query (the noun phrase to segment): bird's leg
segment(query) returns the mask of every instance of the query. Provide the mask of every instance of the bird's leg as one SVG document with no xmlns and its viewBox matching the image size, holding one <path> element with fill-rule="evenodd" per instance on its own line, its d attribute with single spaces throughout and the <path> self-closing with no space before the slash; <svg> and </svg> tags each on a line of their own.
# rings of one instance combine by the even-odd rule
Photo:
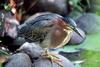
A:
<svg viewBox="0 0 100 67">
<path fill-rule="evenodd" d="M 63 67 L 63 66 L 60 62 L 62 61 L 56 56 L 57 54 L 50 53 L 47 48 L 46 48 L 44 52 L 42 53 L 42 57 L 45 58 L 49 59 L 51 61 L 52 67 L 53 67 L 53 62 L 58 64 L 59 66 Z"/>
</svg>

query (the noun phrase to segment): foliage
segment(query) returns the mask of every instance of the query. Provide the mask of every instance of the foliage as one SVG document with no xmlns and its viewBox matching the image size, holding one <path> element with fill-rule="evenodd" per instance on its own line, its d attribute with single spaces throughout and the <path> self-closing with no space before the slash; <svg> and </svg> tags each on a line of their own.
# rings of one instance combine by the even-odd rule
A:
<svg viewBox="0 0 100 67">
<path fill-rule="evenodd" d="M 79 47 L 83 49 L 95 51 L 100 51 L 100 40 L 99 42 L 100 38 L 100 31 L 99 33 L 91 34 L 93 35 L 88 35 L 84 43 L 82 43 Z"/>
<path fill-rule="evenodd" d="M 4 8 L 6 11 L 10 11 L 11 9 L 11 8 L 8 4 L 4 4 Z"/>
<path fill-rule="evenodd" d="M 5 51 L 0 49 L 0 55 L 8 55 L 10 54 Z"/>
<path fill-rule="evenodd" d="M 0 67 L 2 67 L 2 63 L 0 63 Z"/>
<path fill-rule="evenodd" d="M 81 2 L 78 0 L 69 0 L 69 4 L 73 7 L 73 9 L 77 10 L 81 12 L 83 12 L 83 10 L 80 5 L 77 4 Z"/>
<path fill-rule="evenodd" d="M 82 65 L 82 67 L 99 67 L 100 65 L 100 52 L 96 51 L 89 51 L 88 50 L 84 51 L 81 55 L 81 58 L 84 59 L 85 59 L 85 61 Z"/>
</svg>

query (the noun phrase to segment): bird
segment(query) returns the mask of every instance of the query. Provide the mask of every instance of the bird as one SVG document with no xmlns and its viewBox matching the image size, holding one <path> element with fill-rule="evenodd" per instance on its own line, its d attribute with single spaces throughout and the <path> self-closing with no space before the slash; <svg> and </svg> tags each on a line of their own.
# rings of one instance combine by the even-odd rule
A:
<svg viewBox="0 0 100 67">
<path fill-rule="evenodd" d="M 48 57 L 52 59 L 53 60 L 52 58 L 55 57 L 53 54 L 49 53 L 48 49 L 56 49 L 62 47 L 67 43 L 69 42 L 71 35 L 72 31 L 76 30 L 74 31 L 76 32 L 82 37 L 80 33 L 80 32 L 77 31 L 77 29 L 73 29 L 77 27 L 74 27 L 67 23 L 69 19 L 66 19 L 60 15 L 55 13 L 47 12 L 39 12 L 41 13 L 36 13 L 36 14 L 32 16 L 28 19 L 22 24 L 18 26 L 19 30 L 18 33 L 19 37 L 21 37 L 25 38 L 26 42 L 32 43 L 32 42 L 37 44 L 44 49 L 44 53 L 42 53 L 42 56 Z"/>
<path fill-rule="evenodd" d="M 19 37 L 24 37 L 27 42 L 35 42 L 41 44 L 42 47 L 57 48 L 64 46 L 70 39 L 71 35 L 71 33 L 74 29 L 76 33 L 77 33 L 82 37 L 81 33 L 76 29 L 78 27 L 71 26 L 73 25 L 68 23 L 73 21 L 69 21 L 69 19 L 66 19 L 64 18 L 60 15 L 55 13 L 47 12 L 42 12 L 40 13 L 36 13 L 36 14 L 32 16 L 23 23 L 24 24 L 19 25 L 18 29 L 19 27 L 19 29 L 18 33 Z"/>
</svg>

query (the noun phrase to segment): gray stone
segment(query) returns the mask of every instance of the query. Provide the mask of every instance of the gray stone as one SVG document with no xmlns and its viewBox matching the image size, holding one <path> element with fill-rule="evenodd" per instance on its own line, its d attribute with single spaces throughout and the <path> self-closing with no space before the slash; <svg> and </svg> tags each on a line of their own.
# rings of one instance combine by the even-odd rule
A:
<svg viewBox="0 0 100 67">
<path fill-rule="evenodd" d="M 68 13 L 68 5 L 67 1 L 69 0 L 40 0 L 39 2 L 43 9 L 42 10 L 44 9 L 44 11 L 48 11 L 60 14 L 65 15 Z"/>
<path fill-rule="evenodd" d="M 81 33 L 82 37 L 79 35 L 74 31 L 73 32 L 70 40 L 68 44 L 71 44 L 76 45 L 81 43 L 84 42 L 85 38 L 86 40 L 86 36 L 84 32 L 84 31 L 79 28 L 77 28 L 80 33 Z"/>
<path fill-rule="evenodd" d="M 99 32 L 100 30 L 100 17 L 95 15 L 95 14 L 90 13 L 86 13 L 81 16 L 76 20 L 77 24 L 77 26 L 83 30 L 86 34 L 90 34 Z"/>
<path fill-rule="evenodd" d="M 16 54 L 15 54 L 11 56 L 10 57 L 4 64 L 3 67 L 31 67 L 32 66 L 31 61 L 28 55 L 24 53 L 18 53 Z"/>
<path fill-rule="evenodd" d="M 47 59 L 45 59 L 41 58 L 37 60 L 33 63 L 33 67 L 52 67 L 53 64 L 53 67 L 62 67 L 60 66 L 56 63 L 52 63 L 51 65 L 51 61 Z M 60 62 L 63 66 L 64 67 L 74 67 L 73 63 L 71 62 L 66 58 L 60 55 L 56 55 L 59 59 L 60 60 L 62 61 Z"/>
<path fill-rule="evenodd" d="M 34 43 L 29 43 L 27 42 L 23 44 L 18 50 L 19 52 L 23 52 L 27 54 L 32 58 L 36 58 L 40 57 L 42 52 L 43 52 L 43 50 L 38 44 Z"/>
</svg>

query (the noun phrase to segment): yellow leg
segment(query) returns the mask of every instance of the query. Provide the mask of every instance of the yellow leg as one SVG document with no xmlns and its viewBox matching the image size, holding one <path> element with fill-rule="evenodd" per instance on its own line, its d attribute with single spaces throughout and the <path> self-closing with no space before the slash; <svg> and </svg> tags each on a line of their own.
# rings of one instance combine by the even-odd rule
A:
<svg viewBox="0 0 100 67">
<path fill-rule="evenodd" d="M 51 61 L 52 67 L 53 67 L 53 63 L 57 63 L 57 64 L 62 67 L 64 66 L 60 63 L 63 62 L 56 56 L 57 54 L 50 53 L 47 48 L 46 48 L 44 52 L 42 53 L 42 57 L 45 58 L 49 59 Z"/>
</svg>

